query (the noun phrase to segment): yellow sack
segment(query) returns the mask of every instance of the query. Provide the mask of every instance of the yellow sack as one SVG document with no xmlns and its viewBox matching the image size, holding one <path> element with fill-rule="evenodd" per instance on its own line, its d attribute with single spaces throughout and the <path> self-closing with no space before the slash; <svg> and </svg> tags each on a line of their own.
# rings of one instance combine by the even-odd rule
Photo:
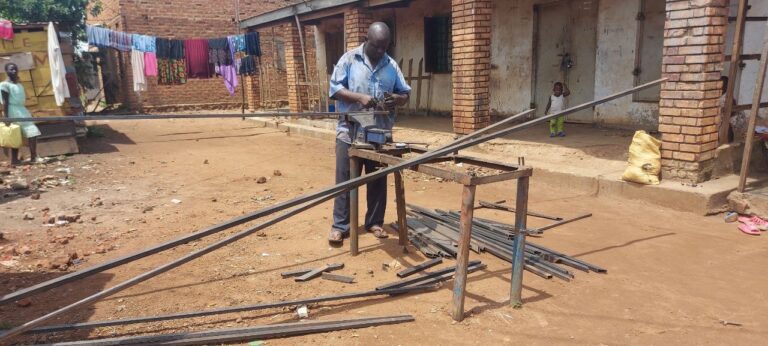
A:
<svg viewBox="0 0 768 346">
<path fill-rule="evenodd" d="M 20 126 L 16 124 L 12 124 L 8 126 L 3 123 L 0 123 L 0 147 L 19 149 L 22 145 L 22 134 Z"/>
<path fill-rule="evenodd" d="M 644 131 L 637 131 L 634 136 L 631 144 L 629 148 L 628 165 L 629 165 L 622 176 L 622 180 L 643 184 L 659 184 L 659 175 L 661 168 L 661 155 L 660 151 L 661 141 L 651 136 Z"/>
</svg>

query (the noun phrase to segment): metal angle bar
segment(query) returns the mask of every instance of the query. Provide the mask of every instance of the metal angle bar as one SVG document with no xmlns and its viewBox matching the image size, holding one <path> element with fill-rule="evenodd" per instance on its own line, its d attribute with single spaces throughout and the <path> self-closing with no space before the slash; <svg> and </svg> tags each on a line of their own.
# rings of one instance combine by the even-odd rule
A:
<svg viewBox="0 0 768 346">
<path fill-rule="evenodd" d="M 314 269 L 300 276 L 295 278 L 295 282 L 304 282 L 312 279 L 321 275 L 323 272 L 328 271 L 336 270 L 344 268 L 344 263 L 335 263 L 333 264 L 328 264 L 322 267 Z"/>
<path fill-rule="evenodd" d="M 511 207 L 501 204 L 499 204 L 504 202 L 494 203 L 480 200 L 479 205 L 486 208 L 506 211 L 510 212 L 515 213 L 515 209 Z M 548 219 L 556 221 L 562 220 L 564 218 L 549 215 L 532 211 L 528 211 L 526 215 L 542 218 Z"/>
<path fill-rule="evenodd" d="M 345 283 L 352 283 L 356 282 L 354 277 L 341 275 L 333 274 L 325 272 L 321 273 L 321 278 L 327 280 Z"/>
<path fill-rule="evenodd" d="M 242 328 L 223 329 L 189 333 L 182 333 L 111 338 L 58 343 L 53 345 L 70 346 L 88 345 L 93 346 L 140 345 L 192 345 L 217 344 L 258 339 L 264 339 L 333 331 L 399 323 L 415 321 L 413 316 L 408 315 L 333 321 L 298 322 Z"/>
<path fill-rule="evenodd" d="M 396 274 L 399 278 L 403 278 L 411 275 L 418 272 L 429 268 L 442 263 L 442 258 L 436 258 L 431 260 L 423 262 L 419 264 L 405 269 L 401 271 Z"/>
<path fill-rule="evenodd" d="M 298 270 L 287 271 L 280 274 L 282 278 L 286 278 L 300 276 L 312 271 L 312 269 L 296 269 Z"/>
<path fill-rule="evenodd" d="M 443 269 L 416 277 L 402 280 L 383 285 L 376 288 L 378 290 L 401 287 L 413 285 L 420 283 L 423 281 L 449 274 L 449 277 L 452 276 L 456 268 L 454 266 L 450 267 L 444 268 Z M 468 262 L 468 267 L 482 265 L 481 261 L 476 260 Z"/>
<path fill-rule="evenodd" d="M 43 327 L 30 330 L 25 334 L 34 334 L 58 332 L 74 330 L 143 323 L 199 317 L 232 313 L 261 310 L 280 307 L 304 305 L 332 301 L 344 300 L 383 295 L 394 295 L 429 291 L 437 289 L 438 285 L 420 285 L 414 286 L 358 292 L 348 293 L 285 301 L 264 303 L 215 309 L 173 314 L 155 316 L 99 321 L 70 324 Z"/>
<path fill-rule="evenodd" d="M 425 281 L 419 283 L 418 285 L 429 285 L 433 284 L 450 279 L 454 276 L 454 272 L 450 272 L 437 277 L 433 277 Z M 467 268 L 467 274 L 473 273 L 477 271 L 485 269 L 488 265 L 481 263 L 474 265 L 470 264 L 472 263 L 471 261 Z"/>
<path fill-rule="evenodd" d="M 666 77 L 648 83 L 558 112 L 543 116 L 524 123 L 491 133 L 486 133 L 494 129 L 505 126 L 516 117 L 513 117 L 500 121 L 490 126 L 467 135 L 441 148 L 410 159 L 403 162 L 354 179 L 349 180 L 319 191 L 294 198 L 254 212 L 249 213 L 199 232 L 194 235 L 178 238 L 179 245 L 228 228 L 295 206 L 318 199 L 323 200 L 327 199 L 350 189 L 367 183 L 392 173 L 426 162 L 431 159 L 445 155 L 518 131 L 529 128 L 537 124 L 545 122 L 553 118 L 562 116 L 583 110 L 636 92 L 656 85 L 666 81 Z M 21 325 L 8 332 L 14 335 L 31 328 L 53 316 L 58 315 L 58 311 Z M 22 295 L 33 294 L 26 288 L 23 293 L 17 292 L 4 296 L 0 303 L 20 299 Z M 125 263 L 147 256 L 152 251 L 159 253 L 158 246 L 132 255 L 131 259 L 121 263 Z M 36 292 L 54 287 L 50 285 L 49 281 L 38 285 L 34 290 Z M 81 275 L 80 278 L 106 270 L 99 266 L 92 268 L 88 275 Z M 3 334 L 0 338 L 1 342 L 13 335 Z"/>
<path fill-rule="evenodd" d="M 534 228 L 526 230 L 530 234 L 541 234 L 545 231 L 562 225 L 593 216 L 592 213 L 587 213 L 570 218 L 561 220 L 551 224 L 538 228 Z"/>
</svg>

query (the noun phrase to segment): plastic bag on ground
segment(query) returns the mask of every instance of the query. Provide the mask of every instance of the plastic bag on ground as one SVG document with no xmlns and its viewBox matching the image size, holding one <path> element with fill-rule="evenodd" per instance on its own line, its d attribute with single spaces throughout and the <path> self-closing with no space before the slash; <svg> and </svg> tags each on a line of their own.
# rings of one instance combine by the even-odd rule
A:
<svg viewBox="0 0 768 346">
<path fill-rule="evenodd" d="M 628 166 L 622 176 L 622 180 L 642 184 L 652 185 L 659 184 L 659 175 L 661 168 L 661 155 L 660 151 L 661 141 L 655 138 L 643 131 L 637 131 L 634 136 L 631 144 L 629 148 L 628 162 Z"/>
</svg>

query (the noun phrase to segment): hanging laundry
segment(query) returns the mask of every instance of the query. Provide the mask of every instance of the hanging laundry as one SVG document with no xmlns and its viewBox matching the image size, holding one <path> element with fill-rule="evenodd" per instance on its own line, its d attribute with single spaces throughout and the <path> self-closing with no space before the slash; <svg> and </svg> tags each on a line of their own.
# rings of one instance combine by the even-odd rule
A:
<svg viewBox="0 0 768 346">
<path fill-rule="evenodd" d="M 86 29 L 88 44 L 99 47 L 110 47 L 109 33 L 111 31 L 105 28 L 96 26 L 88 25 Z"/>
<path fill-rule="evenodd" d="M 242 56 L 238 56 L 241 54 L 244 54 L 245 48 L 245 42 L 244 35 L 232 35 L 227 37 L 229 45 L 231 56 L 233 63 L 237 71 L 241 70 L 240 69 Z"/>
<path fill-rule="evenodd" d="M 235 96 L 236 88 L 238 84 L 238 80 L 237 71 L 233 65 L 224 65 L 220 67 L 220 73 L 223 78 L 225 86 L 230 94 L 231 96 Z"/>
<path fill-rule="evenodd" d="M 239 71 L 240 75 L 252 75 L 257 73 L 256 60 L 254 56 L 250 55 L 246 56 L 241 59 L 241 65 Z"/>
<path fill-rule="evenodd" d="M 152 36 L 143 35 L 137 34 L 132 34 L 132 49 L 144 52 L 156 52 L 156 37 Z"/>
<path fill-rule="evenodd" d="M 135 92 L 147 91 L 147 85 L 144 70 L 144 53 L 140 51 L 136 50 L 131 50 L 131 69 L 133 77 L 133 88 Z"/>
<path fill-rule="evenodd" d="M 53 23 L 49 21 L 48 32 L 48 55 L 50 63 L 51 78 L 51 82 L 57 106 L 62 106 L 65 100 L 70 97 L 69 89 L 66 80 L 66 71 L 59 43 L 58 36 Z"/>
<path fill-rule="evenodd" d="M 122 32 L 109 30 L 109 46 L 118 50 L 123 51 L 130 51 L 132 47 L 132 35 Z"/>
<path fill-rule="evenodd" d="M 260 42 L 259 33 L 257 32 L 250 32 L 245 35 L 245 44 L 246 48 L 245 50 L 247 55 L 261 56 Z"/>
<path fill-rule="evenodd" d="M 209 50 L 208 52 L 209 56 L 209 63 L 215 66 L 232 65 L 232 59 L 229 46 L 228 39 L 226 38 L 219 38 L 217 39 L 212 39 L 208 40 Z"/>
<path fill-rule="evenodd" d="M 156 54 L 151 52 L 144 52 L 144 72 L 145 76 L 158 76 L 158 70 Z"/>
<path fill-rule="evenodd" d="M 184 41 L 185 59 L 187 64 L 188 78 L 211 78 L 213 69 L 208 62 L 208 40 L 202 39 L 190 39 Z"/>
<path fill-rule="evenodd" d="M 158 83 L 164 85 L 170 85 L 185 84 L 187 81 L 187 69 L 184 57 L 184 42 L 180 40 L 157 38 L 156 43 L 156 52 L 158 76 Z"/>
<path fill-rule="evenodd" d="M 13 40 L 14 36 L 13 27 L 12 22 L 8 20 L 4 20 L 0 19 L 0 39 L 9 40 Z"/>
</svg>

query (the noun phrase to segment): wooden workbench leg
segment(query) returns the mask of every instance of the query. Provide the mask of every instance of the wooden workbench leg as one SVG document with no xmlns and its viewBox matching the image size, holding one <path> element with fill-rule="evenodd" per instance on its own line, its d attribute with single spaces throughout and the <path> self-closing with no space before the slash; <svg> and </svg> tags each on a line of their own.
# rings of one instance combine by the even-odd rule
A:
<svg viewBox="0 0 768 346">
<path fill-rule="evenodd" d="M 453 294 L 453 305 L 452 316 L 454 321 L 462 321 L 464 317 L 464 305 L 469 253 L 471 235 L 473 218 L 474 201 L 476 186 L 472 185 L 465 185 L 462 194 L 462 201 L 460 219 L 460 231 L 458 244 L 457 257 Z"/>
<path fill-rule="evenodd" d="M 408 242 L 407 234 L 406 209 L 404 183 L 401 170 L 394 173 L 395 181 L 395 195 L 397 215 L 397 222 L 399 233 L 399 245 L 406 246 Z"/>
<path fill-rule="evenodd" d="M 357 256 L 359 252 L 358 232 L 359 218 L 359 207 L 358 194 L 359 188 L 354 186 L 349 192 L 349 221 L 350 243 L 350 254 L 353 256 Z M 352 157 L 350 157 L 350 179 L 356 179 L 359 175 L 360 169 L 360 159 Z"/>
<path fill-rule="evenodd" d="M 529 177 L 518 178 L 517 189 L 515 221 L 515 235 L 513 245 L 513 254 L 511 286 L 510 297 L 510 304 L 517 308 L 522 307 L 522 295 L 521 297 L 524 265 L 524 254 L 527 220 L 528 197 L 529 183 Z"/>
</svg>

